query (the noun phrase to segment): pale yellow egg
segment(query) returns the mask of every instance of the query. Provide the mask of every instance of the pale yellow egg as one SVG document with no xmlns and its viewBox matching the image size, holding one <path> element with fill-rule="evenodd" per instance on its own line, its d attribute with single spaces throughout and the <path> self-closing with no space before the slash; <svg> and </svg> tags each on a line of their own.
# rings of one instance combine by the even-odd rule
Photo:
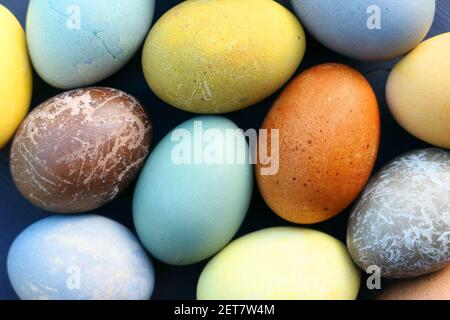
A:
<svg viewBox="0 0 450 320">
<path fill-rule="evenodd" d="M 387 98 L 392 114 L 401 126 L 417 138 L 434 145 L 445 148 L 450 148 L 450 32 L 429 39 L 421 44 L 398 63 L 391 73 L 387 85 Z"/>
<path fill-rule="evenodd" d="M 25 33 L 17 19 L 4 6 L 0 5 L 0 148 L 4 147 L 9 141 L 28 112 L 32 93 L 32 70 L 28 55 Z"/>
<path fill-rule="evenodd" d="M 143 68 L 146 79 L 152 90 L 163 100 L 171 105 L 184 110 L 197 113 L 224 113 L 238 110 L 252 105 L 271 95 L 286 83 L 295 72 L 305 53 L 305 35 L 301 24 L 291 12 L 277 2 L 270 0 L 216 0 L 200 1 L 188 0 L 171 9 L 154 25 L 146 41 L 143 53 Z"/>
<path fill-rule="evenodd" d="M 300 228 L 286 227 L 277 227 L 263 230 L 250 234 L 233 242 L 214 258 L 205 268 L 200 277 L 197 289 L 197 298 L 201 300 L 240 300 L 255 299 L 259 300 L 276 299 L 305 300 L 351 300 L 357 297 L 360 284 L 360 271 L 354 265 L 344 244 L 330 236 L 318 231 Z"/>
</svg>

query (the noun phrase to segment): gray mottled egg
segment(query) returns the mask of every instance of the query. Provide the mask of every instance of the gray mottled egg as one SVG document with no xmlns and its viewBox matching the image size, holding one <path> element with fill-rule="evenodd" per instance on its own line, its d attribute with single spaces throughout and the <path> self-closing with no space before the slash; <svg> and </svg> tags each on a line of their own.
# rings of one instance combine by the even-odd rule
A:
<svg viewBox="0 0 450 320">
<path fill-rule="evenodd" d="M 108 88 L 87 88 L 63 93 L 41 104 L 30 113 L 17 132 L 11 150 L 11 170 L 14 181 L 21 194 L 35 205 L 48 211 L 60 213 L 78 213 L 95 209 L 114 199 L 129 186 L 136 176 L 149 152 L 151 139 L 151 123 L 145 111 L 138 101 L 131 96 L 121 91 Z"/>
<path fill-rule="evenodd" d="M 354 260 L 365 271 L 370 266 L 379 266 L 382 276 L 388 278 L 407 278 L 423 275 L 441 269 L 450 262 L 450 153 L 439 149 L 424 149 L 411 152 L 398 158 L 389 164 L 375 176 L 364 191 L 349 220 L 347 239 L 348 248 Z"/>
</svg>

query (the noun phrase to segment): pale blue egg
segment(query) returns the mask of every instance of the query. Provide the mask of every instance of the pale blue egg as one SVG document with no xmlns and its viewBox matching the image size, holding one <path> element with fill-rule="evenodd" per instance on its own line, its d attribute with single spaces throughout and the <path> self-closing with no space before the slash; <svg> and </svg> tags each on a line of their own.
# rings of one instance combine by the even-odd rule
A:
<svg viewBox="0 0 450 320">
<path fill-rule="evenodd" d="M 435 15 L 436 0 L 349 0 L 345 1 L 327 0 L 291 0 L 292 5 L 300 19 L 311 35 L 324 45 L 333 50 L 348 57 L 363 60 L 387 60 L 404 54 L 416 47 L 424 38 L 430 29 Z"/>
<path fill-rule="evenodd" d="M 154 273 L 152 263 L 135 236 L 127 228 L 116 222 L 104 217 L 92 215 L 80 216 L 53 216 L 39 221 L 29 227 L 18 236 L 10 248 L 7 261 L 8 274 L 14 290 L 21 299 L 30 300 L 138 300 L 150 298 L 154 287 Z"/>
<path fill-rule="evenodd" d="M 150 27 L 154 12 L 154 0 L 30 0 L 27 17 L 27 39 L 31 58 L 35 69 L 44 80 L 54 87 L 66 89 L 90 85 L 105 79 L 123 67 L 136 52 L 144 40 Z"/>
<path fill-rule="evenodd" d="M 244 133 L 231 121 L 223 117 L 203 116 L 185 122 L 168 134 L 157 146 L 150 156 L 139 178 L 134 196 L 133 211 L 135 226 L 140 239 L 152 255 L 163 262 L 174 265 L 188 265 L 207 259 L 223 248 L 235 235 L 242 223 L 249 207 L 253 186 L 253 174 L 248 145 Z"/>
</svg>

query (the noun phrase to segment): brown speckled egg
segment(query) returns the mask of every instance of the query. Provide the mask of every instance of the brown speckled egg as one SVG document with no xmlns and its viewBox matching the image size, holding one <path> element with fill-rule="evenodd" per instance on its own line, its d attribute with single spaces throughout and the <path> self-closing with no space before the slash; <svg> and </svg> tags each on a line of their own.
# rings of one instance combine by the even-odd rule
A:
<svg viewBox="0 0 450 320">
<path fill-rule="evenodd" d="M 440 271 L 424 276 L 416 278 L 404 280 L 395 280 L 387 286 L 377 298 L 379 300 L 450 300 L 450 266 Z"/>
<path fill-rule="evenodd" d="M 265 118 L 262 129 L 279 129 L 279 171 L 272 175 L 263 175 L 261 169 L 267 167 L 260 160 L 256 167 L 257 182 L 263 197 L 272 210 L 285 219 L 294 223 L 309 224 L 321 222 L 334 216 L 349 206 L 362 190 L 367 182 L 373 168 L 379 147 L 380 129 L 380 118 L 376 97 L 370 85 L 361 74 L 347 66 L 338 64 L 323 64 L 310 69 L 302 73 L 288 85 Z M 272 133 L 268 131 L 268 141 L 271 141 Z"/>
<path fill-rule="evenodd" d="M 86 88 L 63 93 L 41 104 L 30 113 L 17 132 L 11 149 L 11 168 L 13 179 L 20 192 L 35 205 L 48 211 L 60 213 L 77 213 L 96 209 L 117 197 L 135 178 L 149 152 L 151 139 L 151 123 L 142 106 L 131 96 L 118 90 L 106 88 Z"/>
</svg>

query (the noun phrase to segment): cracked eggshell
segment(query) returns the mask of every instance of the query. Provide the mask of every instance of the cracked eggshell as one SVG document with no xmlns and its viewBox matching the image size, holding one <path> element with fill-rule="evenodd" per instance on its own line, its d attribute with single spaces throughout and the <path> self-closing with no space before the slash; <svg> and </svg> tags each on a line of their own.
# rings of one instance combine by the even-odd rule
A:
<svg viewBox="0 0 450 320">
<path fill-rule="evenodd" d="M 425 37 L 430 29 L 434 19 L 436 0 L 353 0 L 349 1 L 321 0 L 314 1 L 306 0 L 291 0 L 291 4 L 302 22 L 314 38 L 332 50 L 349 57 L 362 60 L 387 60 L 404 54 L 416 47 Z"/>
<path fill-rule="evenodd" d="M 319 231 L 288 227 L 280 227 L 262 230 L 252 233 L 234 241 L 209 262 L 201 274 L 197 287 L 197 299 L 202 300 L 268 300 L 277 299 L 300 300 L 355 300 L 358 294 L 360 283 L 360 271 L 353 263 L 344 244 L 332 237 Z"/>
<path fill-rule="evenodd" d="M 233 122 L 223 117 L 204 116 L 189 120 L 176 128 L 165 137 L 153 151 L 140 175 L 135 191 L 133 205 L 134 224 L 140 239 L 149 252 L 159 260 L 172 265 L 187 265 L 199 262 L 212 256 L 224 247 L 234 236 L 244 220 L 251 200 L 253 185 L 253 177 L 252 166 L 249 161 L 249 149 L 244 135 Z"/>
<path fill-rule="evenodd" d="M 275 174 L 264 175 L 265 164 L 259 161 L 256 167 L 256 179 L 263 198 L 273 211 L 286 220 L 297 223 L 308 224 L 322 222 L 340 213 L 354 201 L 367 183 L 377 157 L 380 135 L 380 123 L 377 99 L 370 85 L 362 75 L 353 69 L 344 65 L 334 64 L 324 64 L 312 68 L 302 73 L 288 85 L 267 115 L 261 128 L 268 131 L 268 141 L 272 141 L 272 130 L 279 130 L 279 159 L 273 154 L 273 163 L 278 159 L 279 169 Z"/>
<path fill-rule="evenodd" d="M 65 89 L 70 89 L 94 84 L 107 78 L 123 67 L 136 52 L 144 40 L 152 22 L 154 10 L 154 0 L 135 0 L 131 1 L 123 0 L 95 1 L 87 0 L 30 0 L 27 17 L 27 39 L 32 62 L 37 72 L 46 82 L 55 87 Z"/>
<path fill-rule="evenodd" d="M 387 84 L 386 91 L 387 100 L 392 114 L 401 126 L 416 137 L 433 145 L 450 149 L 450 32 L 426 40 L 398 63 L 390 74 Z"/>
<path fill-rule="evenodd" d="M 450 267 L 431 274 L 416 278 L 410 279 L 396 280 L 389 284 L 383 290 L 377 298 L 379 300 L 450 300 Z"/>
<path fill-rule="evenodd" d="M 424 149 L 411 152 L 394 160 L 383 169 L 372 179 L 356 205 L 349 220 L 347 236 L 347 244 L 354 261 L 364 270 L 373 265 L 381 268 L 381 276 L 388 278 L 406 278 L 419 276 L 441 269 L 450 262 L 450 153 L 439 149 Z"/>
<path fill-rule="evenodd" d="M 205 1 L 187 0 L 176 6 L 166 13 L 153 27 L 146 41 L 143 53 L 143 69 L 149 86 L 161 99 L 173 106 L 189 112 L 208 114 L 226 113 L 242 109 L 252 105 L 271 95 L 287 82 L 294 73 L 302 60 L 305 50 L 305 36 L 302 26 L 292 13 L 277 2 L 269 0 L 215 0 Z"/>
<path fill-rule="evenodd" d="M 154 271 L 151 261 L 133 233 L 121 224 L 107 218 L 93 215 L 84 215 L 80 216 L 54 216 L 39 221 L 30 226 L 19 235 L 11 246 L 7 259 L 7 268 L 10 281 L 19 298 L 26 300 L 148 300 L 151 296 L 154 285 Z"/>
<path fill-rule="evenodd" d="M 32 71 L 27 49 L 25 34 L 20 24 L 14 16 L 5 7 L 0 4 L 0 149 L 4 147 L 12 137 L 29 110 L 32 92 Z"/>
<path fill-rule="evenodd" d="M 32 111 L 20 127 L 13 142 L 10 161 L 12 176 L 17 187 L 22 194 L 35 205 L 48 211 L 62 213 L 77 213 L 96 209 L 117 197 L 135 178 L 149 153 L 151 138 L 151 123 L 142 106 L 131 96 L 118 90 L 106 88 L 87 88 L 63 93 L 43 103 Z"/>
</svg>

